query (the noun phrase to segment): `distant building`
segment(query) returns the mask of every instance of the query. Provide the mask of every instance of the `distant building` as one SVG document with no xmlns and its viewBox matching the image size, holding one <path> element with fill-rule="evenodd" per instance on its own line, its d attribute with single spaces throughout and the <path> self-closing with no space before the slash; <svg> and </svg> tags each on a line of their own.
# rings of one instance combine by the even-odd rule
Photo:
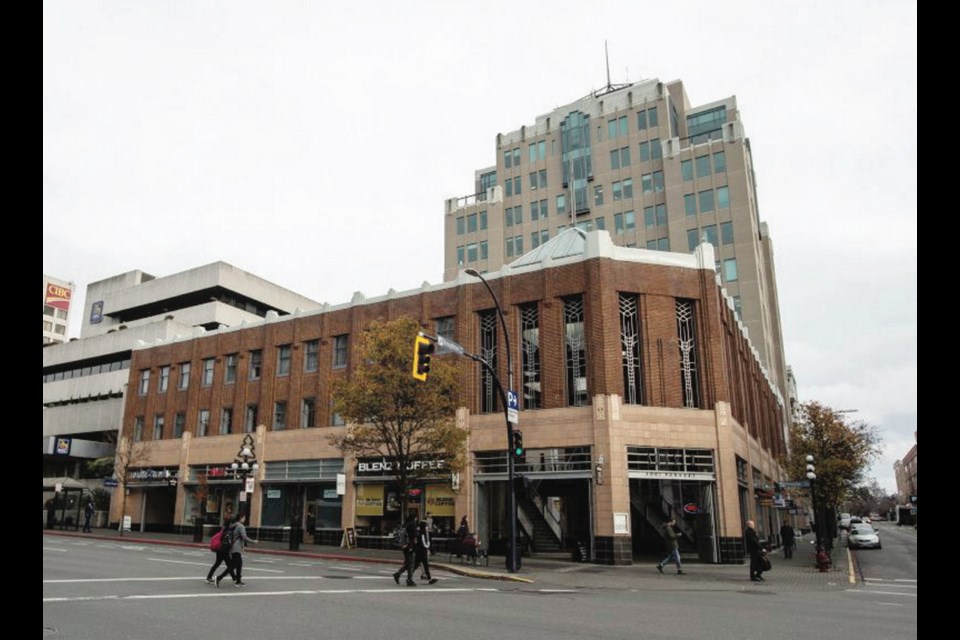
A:
<svg viewBox="0 0 960 640">
<path fill-rule="evenodd" d="M 918 490 L 917 475 L 917 444 L 915 444 L 902 459 L 894 462 L 894 470 L 900 504 L 910 504 L 912 495 L 914 497 L 913 504 L 916 505 L 916 498 Z"/>
<path fill-rule="evenodd" d="M 138 345 L 201 334 L 210 329 L 262 320 L 271 311 L 284 315 L 319 307 L 318 303 L 222 262 L 218 262 L 176 274 L 158 278 L 139 271 L 132 271 L 92 283 L 87 288 L 81 337 L 64 343 L 47 345 L 43 350 L 43 477 L 84 476 L 83 461 L 111 455 L 121 421 L 132 350 Z M 172 367 L 158 372 L 158 384 L 175 385 L 190 373 Z"/>
<path fill-rule="evenodd" d="M 601 90 L 537 116 L 533 122 L 494 137 L 494 165 L 475 171 L 472 195 L 447 199 L 445 206 L 444 280 L 454 280 L 463 268 L 493 272 L 569 228 L 607 230 L 616 245 L 689 254 L 704 239 L 714 246 L 715 268 L 764 365 L 784 397 L 788 392 L 772 241 L 758 202 L 752 150 L 735 95 L 696 106 L 690 103 L 682 81 L 663 82 L 651 79 Z"/>
<path fill-rule="evenodd" d="M 737 316 L 733 302 L 716 278 L 713 246 L 703 242 L 688 255 L 615 246 L 607 232 L 570 229 L 486 276 L 506 315 L 525 451 L 516 468 L 528 481 L 518 497 L 521 534 L 538 552 L 582 550 L 600 563 L 631 563 L 634 557 L 662 552 L 662 522 L 675 515 L 684 534 L 683 552 L 707 562 L 741 562 L 743 521 L 753 518 L 765 538 L 779 530 L 780 514 L 773 502 L 773 483 L 782 479 L 784 401 Z M 289 504 L 303 505 L 301 524 L 313 542 L 339 545 L 346 528 L 354 528 L 359 546 L 390 545 L 388 533 L 400 520 L 402 507 L 431 512 L 435 526 L 452 532 L 463 514 L 490 547 L 502 549 L 507 537 L 507 448 L 503 412 L 492 376 L 477 365 L 465 365 L 461 405 L 453 419 L 469 432 L 469 466 L 455 478 L 441 469 L 403 496 L 397 496 L 389 466 L 380 459 L 348 460 L 328 441 L 345 423 L 332 409 L 332 384 L 360 366 L 359 340 L 372 321 L 412 315 L 431 333 L 457 341 L 469 352 L 485 354 L 501 380 L 508 381 L 503 334 L 488 290 L 463 271 L 447 282 L 368 299 L 357 293 L 351 303 L 199 333 L 143 342 L 131 351 L 121 440 L 148 456 L 130 480 L 126 508 L 135 529 L 190 531 L 200 520 L 212 528 L 242 505 L 259 535 L 280 539 L 289 532 Z M 248 437 L 259 465 L 250 495 L 230 466 Z M 120 501 L 113 500 L 111 521 L 122 518 Z M 345 475 L 345 495 L 338 492 L 338 474 Z"/>
<path fill-rule="evenodd" d="M 69 323 L 71 302 L 74 290 L 74 283 L 62 280 L 43 274 L 43 345 L 66 342 Z"/>
</svg>

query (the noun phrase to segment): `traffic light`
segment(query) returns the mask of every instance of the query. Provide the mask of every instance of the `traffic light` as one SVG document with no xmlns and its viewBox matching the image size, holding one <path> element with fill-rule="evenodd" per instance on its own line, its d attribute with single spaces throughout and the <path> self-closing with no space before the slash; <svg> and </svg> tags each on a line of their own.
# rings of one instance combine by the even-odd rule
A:
<svg viewBox="0 0 960 640">
<path fill-rule="evenodd" d="M 416 380 L 426 381 L 430 368 L 431 355 L 435 352 L 435 347 L 434 343 L 422 335 L 418 335 L 415 340 L 412 374 Z"/>
<path fill-rule="evenodd" d="M 512 433 L 513 440 L 512 445 L 512 453 L 515 458 L 522 458 L 525 452 L 523 444 L 523 435 L 521 431 L 517 430 L 513 430 Z"/>
</svg>

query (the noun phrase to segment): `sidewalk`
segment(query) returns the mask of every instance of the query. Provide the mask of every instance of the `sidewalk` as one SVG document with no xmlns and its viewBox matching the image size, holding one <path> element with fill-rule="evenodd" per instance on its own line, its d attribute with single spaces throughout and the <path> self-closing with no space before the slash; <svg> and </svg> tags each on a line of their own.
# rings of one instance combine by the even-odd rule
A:
<svg viewBox="0 0 960 640">
<path fill-rule="evenodd" d="M 520 571 L 515 574 L 506 570 L 503 556 L 492 556 L 488 567 L 448 562 L 446 553 L 437 553 L 431 561 L 432 568 L 467 577 L 529 584 L 534 583 L 543 588 L 579 588 L 688 589 L 784 591 L 816 591 L 849 588 L 856 582 L 855 568 L 850 565 L 851 557 L 845 547 L 834 549 L 834 565 L 831 570 L 821 573 L 815 568 L 813 550 L 800 547 L 791 560 L 785 560 L 780 552 L 771 554 L 772 570 L 764 574 L 766 581 L 761 583 L 749 582 L 747 565 L 724 565 L 693 563 L 684 564 L 685 575 L 677 576 L 671 566 L 665 567 L 664 575 L 657 572 L 655 566 L 659 558 L 638 559 L 631 565 L 615 566 L 528 557 L 522 557 Z M 290 551 L 288 542 L 263 542 L 248 547 L 247 553 L 342 561 L 378 563 L 398 566 L 402 559 L 399 550 L 349 549 L 303 543 L 297 551 Z M 208 549 L 208 541 L 193 543 L 192 536 L 172 534 L 128 532 L 121 536 L 114 530 L 98 529 L 90 534 L 69 531 L 43 530 L 44 535 L 122 542 L 130 544 L 153 544 Z"/>
</svg>

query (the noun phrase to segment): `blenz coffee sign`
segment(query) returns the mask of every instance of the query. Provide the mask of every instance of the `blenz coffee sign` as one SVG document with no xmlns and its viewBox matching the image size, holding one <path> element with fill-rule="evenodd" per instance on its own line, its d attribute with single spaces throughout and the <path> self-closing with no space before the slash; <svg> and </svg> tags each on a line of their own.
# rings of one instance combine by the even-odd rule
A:
<svg viewBox="0 0 960 640">
<path fill-rule="evenodd" d="M 394 471 L 394 463 L 384 458 L 379 460 L 369 459 L 358 461 L 357 466 L 357 476 L 369 476 L 374 475 L 378 476 L 393 475 Z M 408 463 L 407 468 L 408 472 L 421 472 L 425 470 L 441 472 L 447 467 L 444 460 L 414 460 Z"/>
</svg>

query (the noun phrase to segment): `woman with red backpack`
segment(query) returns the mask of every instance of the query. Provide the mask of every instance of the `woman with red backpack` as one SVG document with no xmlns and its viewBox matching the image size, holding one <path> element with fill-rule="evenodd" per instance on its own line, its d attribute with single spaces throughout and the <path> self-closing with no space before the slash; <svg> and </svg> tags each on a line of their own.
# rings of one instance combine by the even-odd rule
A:
<svg viewBox="0 0 960 640">
<path fill-rule="evenodd" d="M 221 564 L 225 564 L 233 577 L 232 569 L 230 566 L 230 545 L 223 545 L 223 536 L 226 531 L 231 525 L 231 521 L 229 517 L 225 517 L 220 531 L 211 538 L 211 549 L 216 555 L 214 564 L 211 567 L 206 578 L 207 584 L 215 584 L 214 576 L 216 571 Z"/>
</svg>

